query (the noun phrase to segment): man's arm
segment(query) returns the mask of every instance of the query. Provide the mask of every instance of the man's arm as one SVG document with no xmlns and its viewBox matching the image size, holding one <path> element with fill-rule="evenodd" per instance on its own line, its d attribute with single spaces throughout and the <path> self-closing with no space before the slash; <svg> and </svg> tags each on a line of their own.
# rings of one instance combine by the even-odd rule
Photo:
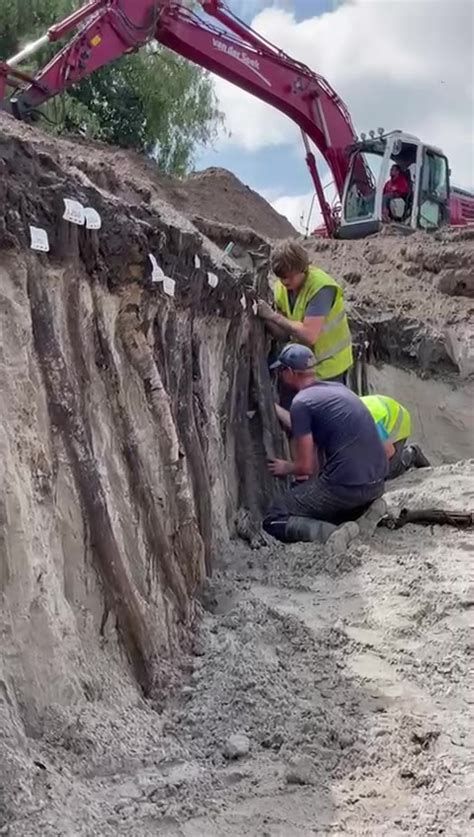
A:
<svg viewBox="0 0 474 837">
<path fill-rule="evenodd" d="M 296 476 L 311 476 L 315 468 L 315 448 L 312 433 L 291 440 L 291 446 L 293 461 L 277 459 L 269 462 L 269 470 L 275 476 L 295 475 Z"/>
<path fill-rule="evenodd" d="M 269 329 L 273 332 L 273 328 L 312 348 L 321 333 L 326 318 L 335 302 L 336 290 L 332 287 L 324 287 L 309 301 L 303 322 L 297 322 L 286 318 L 283 314 L 274 310 L 265 303 L 259 303 L 259 316 L 266 320 Z"/>
<path fill-rule="evenodd" d="M 291 447 L 292 461 L 282 460 L 275 460 L 269 463 L 269 470 L 276 476 L 292 475 L 299 476 L 310 476 L 314 473 L 317 460 L 317 452 L 313 437 L 311 425 L 311 417 L 308 407 L 302 402 L 293 403 L 290 412 L 290 419 L 292 431 Z"/>
<path fill-rule="evenodd" d="M 280 341 L 287 341 L 289 336 L 290 336 L 288 331 L 271 319 L 266 319 L 266 325 L 273 337 Z"/>
<path fill-rule="evenodd" d="M 393 443 L 389 441 L 386 441 L 382 444 L 384 444 L 384 448 L 388 459 L 390 460 L 393 456 L 395 453 L 395 448 Z"/>
</svg>

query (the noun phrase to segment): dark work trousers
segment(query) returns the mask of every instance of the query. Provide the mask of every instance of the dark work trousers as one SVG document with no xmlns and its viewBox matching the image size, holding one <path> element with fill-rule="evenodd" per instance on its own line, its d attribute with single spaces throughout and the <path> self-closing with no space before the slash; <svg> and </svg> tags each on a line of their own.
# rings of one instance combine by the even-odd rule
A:
<svg viewBox="0 0 474 837">
<path fill-rule="evenodd" d="M 370 503 L 382 496 L 384 489 L 384 482 L 365 486 L 337 486 L 337 493 L 322 476 L 318 476 L 296 484 L 275 501 L 268 511 L 263 522 L 263 527 L 265 531 L 280 540 L 284 541 L 287 521 L 290 516 L 307 517 L 336 524 L 337 525 L 349 520 L 357 519 L 368 507 Z"/>
</svg>

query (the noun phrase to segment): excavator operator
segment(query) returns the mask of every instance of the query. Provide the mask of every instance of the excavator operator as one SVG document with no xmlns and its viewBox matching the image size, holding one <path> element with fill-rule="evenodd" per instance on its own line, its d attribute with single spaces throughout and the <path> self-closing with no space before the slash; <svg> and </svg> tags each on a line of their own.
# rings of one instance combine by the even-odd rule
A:
<svg viewBox="0 0 474 837">
<path fill-rule="evenodd" d="M 390 177 L 384 186 L 382 202 L 382 210 L 384 220 L 390 220 L 391 216 L 390 207 L 390 202 L 396 198 L 401 198 L 405 203 L 410 191 L 410 184 L 408 180 L 409 174 L 403 172 L 397 164 L 393 164 L 390 171 Z"/>
<path fill-rule="evenodd" d="M 258 304 L 257 313 L 266 323 L 272 334 L 281 341 L 288 340 L 308 346 L 313 352 L 315 359 L 315 372 L 319 380 L 346 383 L 347 373 L 353 362 L 351 336 L 344 303 L 343 291 L 336 281 L 322 270 L 310 264 L 308 253 L 298 241 L 288 240 L 277 246 L 273 252 L 271 263 L 272 271 L 277 278 L 274 288 L 275 310 L 261 299 Z M 280 380 L 280 405 L 288 410 L 294 395 Z"/>
</svg>

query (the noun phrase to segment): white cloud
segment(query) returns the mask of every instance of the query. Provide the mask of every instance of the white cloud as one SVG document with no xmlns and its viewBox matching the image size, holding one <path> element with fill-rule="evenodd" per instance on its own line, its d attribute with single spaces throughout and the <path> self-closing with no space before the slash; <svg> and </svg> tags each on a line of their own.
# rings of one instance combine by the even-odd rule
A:
<svg viewBox="0 0 474 837">
<path fill-rule="evenodd" d="M 474 7 L 470 0 L 348 0 L 326 14 L 297 22 L 293 13 L 280 8 L 266 8 L 254 18 L 253 27 L 293 57 L 304 62 L 326 78 L 348 106 L 357 131 L 383 126 L 387 130 L 400 128 L 444 149 L 449 156 L 455 182 L 468 185 L 474 181 L 472 146 L 474 107 L 472 91 L 473 63 L 473 29 Z M 275 109 L 217 78 L 216 89 L 231 135 L 221 142 L 251 152 L 266 147 L 301 141 L 297 127 Z"/>
<path fill-rule="evenodd" d="M 319 225 L 321 218 L 321 213 L 313 192 L 310 192 L 302 195 L 290 196 L 281 196 L 271 202 L 272 207 L 281 214 L 286 216 L 298 232 L 303 233 L 310 232 Z"/>
</svg>

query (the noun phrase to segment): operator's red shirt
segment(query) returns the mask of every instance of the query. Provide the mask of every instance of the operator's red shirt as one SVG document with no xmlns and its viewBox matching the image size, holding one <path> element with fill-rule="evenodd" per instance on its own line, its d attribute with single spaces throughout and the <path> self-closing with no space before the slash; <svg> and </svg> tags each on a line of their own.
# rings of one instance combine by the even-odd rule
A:
<svg viewBox="0 0 474 837">
<path fill-rule="evenodd" d="M 407 179 L 405 175 L 400 173 L 394 178 L 390 178 L 386 183 L 384 187 L 383 194 L 394 194 L 401 197 L 405 197 L 409 192 L 409 185 Z"/>
</svg>

